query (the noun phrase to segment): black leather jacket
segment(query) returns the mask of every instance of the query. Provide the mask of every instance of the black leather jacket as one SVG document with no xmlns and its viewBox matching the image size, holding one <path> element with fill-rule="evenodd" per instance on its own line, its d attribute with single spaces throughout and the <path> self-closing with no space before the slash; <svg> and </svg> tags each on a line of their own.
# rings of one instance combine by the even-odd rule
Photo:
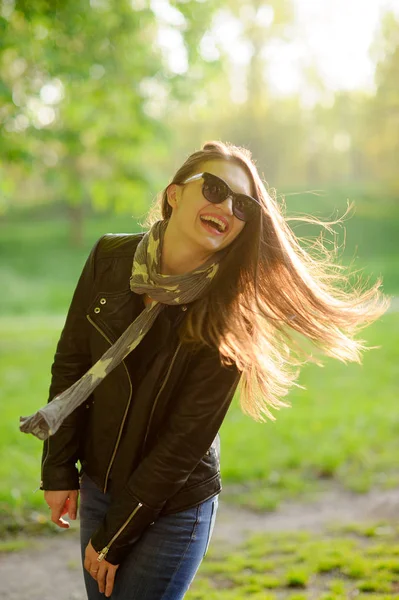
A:
<svg viewBox="0 0 399 600">
<path fill-rule="evenodd" d="M 218 431 L 230 404 L 241 376 L 235 365 L 227 367 L 221 365 L 218 350 L 203 346 L 194 347 L 179 343 L 177 329 L 191 305 L 165 307 L 140 345 L 102 381 L 90 398 L 73 412 L 64 422 L 59 431 L 44 443 L 42 466 L 42 490 L 79 489 L 79 474 L 75 463 L 79 460 L 85 473 L 104 490 L 111 493 L 111 505 L 101 527 L 92 535 L 92 544 L 110 563 L 119 564 L 131 545 L 159 515 L 176 512 L 194 506 L 221 491 Z M 99 240 L 90 254 L 78 283 L 57 348 L 53 365 L 49 401 L 79 379 L 103 354 L 144 308 L 142 297 L 130 291 L 129 282 L 134 251 L 143 234 L 129 235 L 106 235 Z M 139 376 L 135 377 L 135 362 L 139 363 Z"/>
</svg>

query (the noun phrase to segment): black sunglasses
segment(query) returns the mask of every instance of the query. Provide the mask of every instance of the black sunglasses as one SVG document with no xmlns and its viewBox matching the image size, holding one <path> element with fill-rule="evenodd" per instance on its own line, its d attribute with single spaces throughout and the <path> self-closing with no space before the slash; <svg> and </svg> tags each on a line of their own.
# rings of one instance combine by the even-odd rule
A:
<svg viewBox="0 0 399 600">
<path fill-rule="evenodd" d="M 233 191 L 224 180 L 213 174 L 207 172 L 203 172 L 190 177 L 182 183 L 185 184 L 199 179 L 203 179 L 202 193 L 206 200 L 214 204 L 219 204 L 231 196 L 233 203 L 233 213 L 238 219 L 246 222 L 252 220 L 258 213 L 260 206 L 259 201 L 252 197 L 241 193 L 237 193 Z"/>
</svg>

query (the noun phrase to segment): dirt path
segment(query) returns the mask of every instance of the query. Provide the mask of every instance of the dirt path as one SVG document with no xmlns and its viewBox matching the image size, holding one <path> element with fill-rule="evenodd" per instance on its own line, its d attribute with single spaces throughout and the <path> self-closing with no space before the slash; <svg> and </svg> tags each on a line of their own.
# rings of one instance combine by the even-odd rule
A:
<svg viewBox="0 0 399 600">
<path fill-rule="evenodd" d="M 218 547 L 240 544 L 251 533 L 304 530 L 321 531 L 328 525 L 370 521 L 374 522 L 399 520 L 399 489 L 385 491 L 374 491 L 361 496 L 338 490 L 329 491 L 317 502 L 305 504 L 293 503 L 286 503 L 277 512 L 260 514 L 227 504 L 221 499 L 217 523 L 215 527 L 212 545 Z M 28 548 L 17 553 L 11 553 L 0 557 L 0 579 L 1 583 L 0 598 L 6 600 L 86 600 L 80 572 L 78 533 L 75 526 L 74 531 L 61 532 L 58 536 L 35 539 Z"/>
</svg>

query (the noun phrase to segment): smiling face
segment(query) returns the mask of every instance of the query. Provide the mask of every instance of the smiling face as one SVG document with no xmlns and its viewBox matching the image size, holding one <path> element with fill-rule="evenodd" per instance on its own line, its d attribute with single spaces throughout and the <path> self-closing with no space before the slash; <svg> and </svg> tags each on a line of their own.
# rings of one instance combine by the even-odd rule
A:
<svg viewBox="0 0 399 600">
<path fill-rule="evenodd" d="M 168 202 L 172 208 L 171 224 L 175 231 L 179 230 L 180 234 L 199 246 L 205 254 L 211 254 L 224 248 L 233 242 L 245 227 L 245 222 L 234 216 L 233 211 L 232 198 L 228 197 L 221 204 L 212 204 L 202 194 L 203 178 L 183 185 L 171 184 L 168 189 Z M 192 175 L 206 171 L 219 177 L 225 181 L 234 192 L 252 195 L 251 181 L 244 168 L 232 161 L 218 160 L 204 162 Z M 215 217 L 225 222 L 226 228 L 222 233 L 200 219 L 206 215 Z"/>
</svg>

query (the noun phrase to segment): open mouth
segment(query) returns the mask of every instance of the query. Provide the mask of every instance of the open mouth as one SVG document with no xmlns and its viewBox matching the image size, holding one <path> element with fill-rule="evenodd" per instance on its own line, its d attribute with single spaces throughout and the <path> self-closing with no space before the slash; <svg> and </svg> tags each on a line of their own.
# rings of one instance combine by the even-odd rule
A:
<svg viewBox="0 0 399 600">
<path fill-rule="evenodd" d="M 201 214 L 200 219 L 206 229 L 214 233 L 221 234 L 227 232 L 227 227 L 225 223 L 215 217 L 208 216 L 202 216 Z"/>
</svg>

